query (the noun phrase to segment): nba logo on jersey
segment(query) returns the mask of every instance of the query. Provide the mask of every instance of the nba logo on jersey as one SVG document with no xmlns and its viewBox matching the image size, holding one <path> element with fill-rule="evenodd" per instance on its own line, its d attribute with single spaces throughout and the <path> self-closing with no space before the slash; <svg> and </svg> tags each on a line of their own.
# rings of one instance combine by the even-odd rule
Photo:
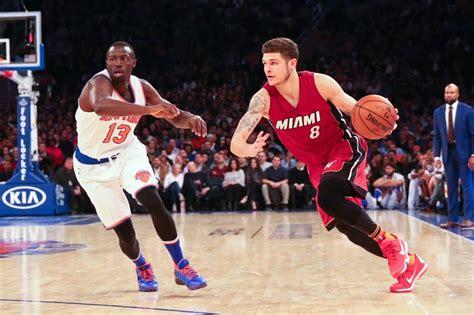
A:
<svg viewBox="0 0 474 315">
<path fill-rule="evenodd" d="M 137 172 L 134 177 L 135 177 L 136 180 L 139 180 L 145 183 L 150 179 L 151 175 L 147 170 L 141 170 Z"/>
</svg>

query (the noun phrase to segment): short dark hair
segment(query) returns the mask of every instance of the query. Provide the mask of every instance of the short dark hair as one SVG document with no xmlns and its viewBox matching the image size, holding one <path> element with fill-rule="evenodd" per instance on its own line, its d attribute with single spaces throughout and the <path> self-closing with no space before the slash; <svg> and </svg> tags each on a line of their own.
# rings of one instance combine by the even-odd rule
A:
<svg viewBox="0 0 474 315">
<path fill-rule="evenodd" d="M 117 41 L 113 43 L 112 43 L 107 50 L 106 56 L 111 48 L 114 47 L 118 46 L 121 47 L 129 47 L 131 49 L 132 53 L 132 57 L 135 58 L 135 51 L 131 44 L 127 43 L 129 42 L 121 41 Z"/>
<path fill-rule="evenodd" d="M 286 59 L 299 59 L 299 52 L 297 44 L 292 40 L 288 38 L 282 37 L 277 37 L 279 38 L 274 38 L 267 41 L 262 45 L 262 54 L 269 53 L 279 53 Z"/>
</svg>

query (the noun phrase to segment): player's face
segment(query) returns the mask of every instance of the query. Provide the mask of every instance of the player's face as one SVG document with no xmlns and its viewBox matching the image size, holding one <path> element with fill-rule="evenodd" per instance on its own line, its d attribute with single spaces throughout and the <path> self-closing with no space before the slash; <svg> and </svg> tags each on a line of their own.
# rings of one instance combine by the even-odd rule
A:
<svg viewBox="0 0 474 315">
<path fill-rule="evenodd" d="M 133 69 L 136 65 L 136 60 L 134 57 L 133 51 L 127 46 L 112 46 L 107 53 L 106 58 L 106 66 L 112 81 L 120 82 L 124 81 L 128 82 L 131 75 Z"/>
<path fill-rule="evenodd" d="M 291 59 L 287 61 L 280 53 L 266 53 L 263 55 L 262 62 L 264 67 L 264 71 L 267 78 L 269 85 L 273 86 L 284 83 L 288 80 L 292 71 L 296 68 L 296 59 Z"/>
</svg>

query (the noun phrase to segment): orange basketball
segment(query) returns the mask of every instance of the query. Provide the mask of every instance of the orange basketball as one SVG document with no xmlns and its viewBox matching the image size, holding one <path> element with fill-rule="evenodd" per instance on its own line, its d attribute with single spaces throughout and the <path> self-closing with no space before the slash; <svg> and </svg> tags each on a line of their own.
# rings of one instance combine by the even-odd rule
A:
<svg viewBox="0 0 474 315">
<path fill-rule="evenodd" d="M 358 101 L 353 108 L 351 118 L 352 124 L 356 132 L 365 138 L 374 140 L 383 138 L 391 133 L 395 125 L 397 114 L 394 107 L 386 97 L 373 94 L 365 96 Z"/>
</svg>

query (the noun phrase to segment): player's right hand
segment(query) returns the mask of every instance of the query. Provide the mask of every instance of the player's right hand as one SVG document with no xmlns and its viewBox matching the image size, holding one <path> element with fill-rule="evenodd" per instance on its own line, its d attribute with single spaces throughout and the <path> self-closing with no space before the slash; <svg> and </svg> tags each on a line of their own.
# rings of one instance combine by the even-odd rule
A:
<svg viewBox="0 0 474 315">
<path fill-rule="evenodd" d="M 438 159 L 434 161 L 433 165 L 435 168 L 440 169 L 442 166 L 441 160 L 439 159 Z"/>
<path fill-rule="evenodd" d="M 263 132 L 264 131 L 260 131 L 254 143 L 249 145 L 251 146 L 250 147 L 248 152 L 248 156 L 253 157 L 257 155 L 257 153 L 262 152 L 264 147 L 266 144 L 266 140 L 268 139 L 269 135 L 268 133 L 264 135 Z"/>
<path fill-rule="evenodd" d="M 148 106 L 150 107 L 150 115 L 151 115 L 157 118 L 174 118 L 180 114 L 179 110 L 175 105 L 171 104 L 161 103 L 162 104 Z"/>
</svg>

